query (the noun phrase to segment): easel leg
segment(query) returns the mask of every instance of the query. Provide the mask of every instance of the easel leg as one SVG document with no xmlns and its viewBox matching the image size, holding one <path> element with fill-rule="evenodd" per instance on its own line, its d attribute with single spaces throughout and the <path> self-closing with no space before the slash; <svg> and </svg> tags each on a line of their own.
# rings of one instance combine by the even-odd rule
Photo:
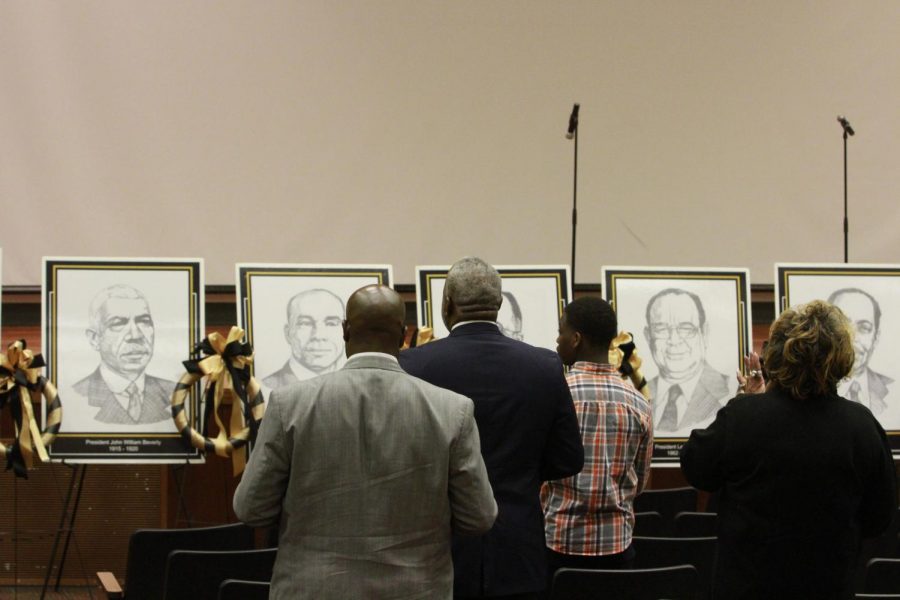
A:
<svg viewBox="0 0 900 600">
<path fill-rule="evenodd" d="M 74 528 L 74 524 L 80 502 L 87 465 L 82 465 L 77 494 L 76 495 L 73 509 L 71 514 L 65 542 L 59 568 L 57 574 L 54 590 L 59 591 L 61 578 L 66 561 L 68 551 Z"/>
<path fill-rule="evenodd" d="M 44 600 L 51 575 L 62 534 L 65 529 L 66 520 L 75 490 L 76 486 L 76 482 L 78 482 L 77 498 L 75 502 L 75 511 L 72 512 L 68 534 L 66 541 L 66 548 L 68 548 L 72 528 L 75 518 L 86 471 L 86 465 L 81 465 L 81 472 L 79 478 L 79 466 L 73 466 L 63 463 L 67 466 L 73 469 L 69 487 L 51 552 L 50 558 L 47 565 L 45 577 L 40 597 L 40 600 Z M 59 585 L 59 577 L 56 582 L 57 590 Z M 60 573 L 62 570 L 62 566 L 60 566 Z"/>
<path fill-rule="evenodd" d="M 177 529 L 179 519 L 182 512 L 182 510 L 187 521 L 187 526 L 192 527 L 192 520 L 185 501 L 184 494 L 185 480 L 188 472 L 188 468 L 190 464 L 187 458 L 183 466 L 173 467 L 173 478 L 176 471 L 181 471 L 181 475 L 180 479 L 177 479 L 178 485 L 178 498 L 175 522 L 174 520 L 175 526 Z"/>
</svg>

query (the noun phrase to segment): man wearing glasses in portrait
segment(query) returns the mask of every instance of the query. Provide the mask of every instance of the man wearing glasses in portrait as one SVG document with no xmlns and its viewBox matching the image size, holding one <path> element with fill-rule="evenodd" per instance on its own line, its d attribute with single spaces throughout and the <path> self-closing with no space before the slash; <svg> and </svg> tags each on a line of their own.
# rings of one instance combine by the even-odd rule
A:
<svg viewBox="0 0 900 600">
<path fill-rule="evenodd" d="M 645 336 L 649 343 L 653 359 L 660 372 L 648 382 L 654 405 L 654 430 L 659 437 L 677 432 L 688 433 L 691 429 L 708 424 L 730 396 L 729 377 L 713 368 L 706 360 L 708 341 L 708 325 L 702 302 L 697 295 L 684 289 L 667 288 L 654 295 L 647 304 Z"/>
</svg>

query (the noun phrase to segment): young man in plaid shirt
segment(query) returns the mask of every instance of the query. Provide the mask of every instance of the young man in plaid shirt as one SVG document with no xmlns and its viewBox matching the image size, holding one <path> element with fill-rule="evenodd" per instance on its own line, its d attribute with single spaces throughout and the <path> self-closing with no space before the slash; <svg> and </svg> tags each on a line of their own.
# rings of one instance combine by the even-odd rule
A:
<svg viewBox="0 0 900 600">
<path fill-rule="evenodd" d="M 547 482 L 542 491 L 548 559 L 548 574 L 551 579 L 555 570 L 562 567 L 581 568 L 612 568 L 628 566 L 635 558 L 631 543 L 634 524 L 633 500 L 642 490 L 649 476 L 652 451 L 652 410 L 648 401 L 609 362 L 610 343 L 617 333 L 617 315 L 606 301 L 594 297 L 582 297 L 567 305 L 560 321 L 557 351 L 564 363 L 571 367 L 567 377 L 579 422 L 585 453 L 584 467 L 581 473 L 569 478 Z"/>
</svg>

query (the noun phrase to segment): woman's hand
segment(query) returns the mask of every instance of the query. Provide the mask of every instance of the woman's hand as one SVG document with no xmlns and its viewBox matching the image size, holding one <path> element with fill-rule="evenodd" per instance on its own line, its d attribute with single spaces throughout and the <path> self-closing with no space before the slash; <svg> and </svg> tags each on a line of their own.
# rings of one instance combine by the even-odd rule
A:
<svg viewBox="0 0 900 600">
<path fill-rule="evenodd" d="M 762 369 L 759 355 L 755 352 L 752 352 L 744 357 L 744 365 L 747 376 L 744 376 L 739 370 L 737 373 L 738 389 L 738 393 L 754 394 L 764 392 L 766 385 L 765 379 L 762 374 Z"/>
</svg>

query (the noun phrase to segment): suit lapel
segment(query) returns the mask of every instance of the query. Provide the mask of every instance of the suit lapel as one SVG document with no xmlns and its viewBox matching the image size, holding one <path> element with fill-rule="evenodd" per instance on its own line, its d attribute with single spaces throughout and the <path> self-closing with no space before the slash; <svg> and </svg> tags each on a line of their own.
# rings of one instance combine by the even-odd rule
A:
<svg viewBox="0 0 900 600">
<path fill-rule="evenodd" d="M 728 394 L 728 389 L 720 374 L 707 365 L 704 365 L 703 371 L 683 417 L 681 421 L 687 425 L 706 419 L 712 415 L 722 406 L 720 400 Z"/>
</svg>

